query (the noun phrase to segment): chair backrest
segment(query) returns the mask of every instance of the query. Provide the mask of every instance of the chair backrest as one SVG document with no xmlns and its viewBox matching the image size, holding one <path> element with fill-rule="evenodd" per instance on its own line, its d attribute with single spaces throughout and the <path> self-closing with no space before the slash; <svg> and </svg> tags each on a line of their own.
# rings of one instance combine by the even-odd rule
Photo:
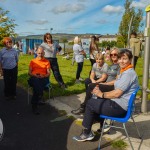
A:
<svg viewBox="0 0 150 150">
<path fill-rule="evenodd" d="M 128 104 L 128 108 L 127 113 L 125 119 L 127 120 L 131 117 L 134 107 L 134 103 L 136 96 L 137 93 L 140 88 L 141 87 L 137 87 L 135 91 L 131 94 Z"/>
</svg>

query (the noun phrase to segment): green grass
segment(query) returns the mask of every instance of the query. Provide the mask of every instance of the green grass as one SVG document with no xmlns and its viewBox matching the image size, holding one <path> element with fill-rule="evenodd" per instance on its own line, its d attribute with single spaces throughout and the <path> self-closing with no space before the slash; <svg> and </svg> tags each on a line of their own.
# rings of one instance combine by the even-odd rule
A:
<svg viewBox="0 0 150 150">
<path fill-rule="evenodd" d="M 119 141 L 115 141 L 112 143 L 112 147 L 115 149 L 120 150 L 125 150 L 127 146 L 127 142 L 126 144 L 123 140 L 117 140 Z"/>
<path fill-rule="evenodd" d="M 85 92 L 85 87 L 84 82 L 81 84 L 73 84 L 75 83 L 75 79 L 76 75 L 77 64 L 75 63 L 73 67 L 71 64 L 72 59 L 68 60 L 64 59 L 61 58 L 65 56 L 57 56 L 58 58 L 58 60 L 60 72 L 65 83 L 69 87 L 65 90 L 62 90 L 59 86 L 53 75 L 52 71 L 51 73 L 50 80 L 52 84 L 54 90 L 53 91 L 53 95 L 56 96 L 70 95 L 74 94 L 78 94 L 84 92 Z M 27 79 L 29 78 L 28 73 L 28 67 L 30 62 L 33 57 L 32 55 L 23 55 L 25 56 L 20 56 L 19 60 L 18 69 L 18 81 L 19 85 L 27 89 Z M 91 68 L 89 60 L 85 60 L 83 70 L 81 74 L 81 77 L 85 79 L 89 76 L 89 72 Z"/>
<path fill-rule="evenodd" d="M 51 73 L 50 80 L 52 84 L 54 90 L 53 91 L 53 95 L 56 96 L 64 96 L 68 95 L 77 94 L 84 92 L 85 92 L 85 87 L 84 82 L 81 84 L 74 84 L 75 82 L 76 72 L 77 68 L 77 64 L 75 63 L 73 67 L 71 64 L 72 59 L 68 60 L 64 59 L 61 58 L 65 56 L 61 56 L 57 55 L 60 72 L 65 83 L 66 83 L 68 87 L 66 90 L 62 90 L 59 86 L 53 75 L 52 71 Z M 18 81 L 19 85 L 27 89 L 27 79 L 29 78 L 28 74 L 28 70 L 29 62 L 33 59 L 33 55 L 22 55 L 24 56 L 20 56 L 19 60 L 18 71 Z M 143 59 L 139 57 L 136 69 L 137 75 L 138 73 L 139 81 L 140 85 L 142 85 L 143 64 Z M 84 62 L 84 66 L 81 75 L 81 77 L 85 79 L 88 77 L 89 77 L 89 72 L 91 68 L 90 62 L 89 60 L 85 60 Z M 48 97 L 48 93 L 47 92 L 46 97 Z M 139 93 L 140 95 L 140 92 Z"/>
</svg>

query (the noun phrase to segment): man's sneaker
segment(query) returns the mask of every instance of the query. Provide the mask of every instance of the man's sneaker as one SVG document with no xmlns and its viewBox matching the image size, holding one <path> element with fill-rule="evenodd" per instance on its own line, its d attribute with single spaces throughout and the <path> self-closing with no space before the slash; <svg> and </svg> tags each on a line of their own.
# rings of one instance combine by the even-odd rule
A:
<svg viewBox="0 0 150 150">
<path fill-rule="evenodd" d="M 77 110 L 72 110 L 71 113 L 75 115 L 82 115 L 85 111 L 85 109 L 80 107 L 81 108 L 75 109 Z"/>
<path fill-rule="evenodd" d="M 88 134 L 85 134 L 83 129 L 83 132 L 79 135 L 81 136 L 76 136 L 72 138 L 75 140 L 81 142 L 85 141 L 89 141 L 93 139 L 94 139 L 94 135 L 92 131 Z"/>
</svg>

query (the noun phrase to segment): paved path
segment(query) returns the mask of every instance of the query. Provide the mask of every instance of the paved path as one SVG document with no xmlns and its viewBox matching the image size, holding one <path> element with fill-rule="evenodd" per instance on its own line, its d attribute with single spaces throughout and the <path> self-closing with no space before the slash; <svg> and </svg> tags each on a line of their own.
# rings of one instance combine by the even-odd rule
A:
<svg viewBox="0 0 150 150">
<path fill-rule="evenodd" d="M 0 141 L 0 150 L 61 150 L 97 150 L 99 135 L 97 135 L 93 141 L 85 142 L 77 142 L 71 139 L 75 135 L 79 135 L 82 129 L 81 125 L 79 125 L 70 117 L 62 116 L 58 110 L 64 110 L 67 112 L 68 116 L 73 115 L 69 113 L 73 109 L 78 108 L 81 102 L 84 98 L 85 94 L 81 94 L 63 97 L 57 97 L 53 100 L 49 100 L 47 104 L 43 106 L 40 106 L 40 110 L 41 114 L 37 116 L 32 113 L 31 109 L 31 105 L 27 105 L 27 92 L 21 88 L 17 86 L 17 99 L 10 101 L 5 101 L 3 93 L 3 81 L 4 80 L 0 79 L 0 118 L 2 119 L 4 126 L 4 136 L 2 141 Z M 150 150 L 150 115 L 136 114 L 135 118 L 144 138 L 143 142 L 141 146 L 141 150 Z M 107 144 L 111 140 L 122 137 L 123 139 L 125 134 L 121 131 L 118 132 L 113 129 L 110 134 L 103 137 L 103 144 Z M 129 133 L 135 148 L 139 147 L 140 141 L 138 141 L 137 136 L 133 127 L 133 124 L 129 122 L 128 125 Z M 109 147 L 103 148 L 103 150 L 113 150 L 112 146 L 107 146 Z M 96 123 L 93 127 L 94 131 L 100 126 Z M 128 150 L 131 149 L 129 145 Z"/>
</svg>

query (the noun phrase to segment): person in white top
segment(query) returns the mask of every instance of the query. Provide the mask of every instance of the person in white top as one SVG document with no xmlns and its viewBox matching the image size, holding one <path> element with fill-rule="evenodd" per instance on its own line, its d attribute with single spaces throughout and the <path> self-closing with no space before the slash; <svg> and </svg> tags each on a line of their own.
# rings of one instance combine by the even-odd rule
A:
<svg viewBox="0 0 150 150">
<path fill-rule="evenodd" d="M 82 78 L 80 78 L 80 75 L 82 71 L 84 59 L 85 56 L 86 58 L 86 54 L 83 49 L 81 45 L 81 40 L 77 35 L 74 39 L 73 51 L 74 53 L 75 60 L 78 66 L 77 68 L 76 75 L 76 79 L 75 83 L 80 83 L 80 80 L 82 80 Z"/>
</svg>

